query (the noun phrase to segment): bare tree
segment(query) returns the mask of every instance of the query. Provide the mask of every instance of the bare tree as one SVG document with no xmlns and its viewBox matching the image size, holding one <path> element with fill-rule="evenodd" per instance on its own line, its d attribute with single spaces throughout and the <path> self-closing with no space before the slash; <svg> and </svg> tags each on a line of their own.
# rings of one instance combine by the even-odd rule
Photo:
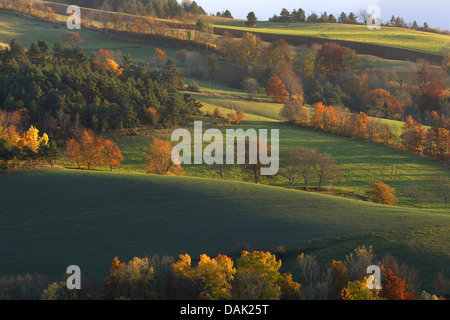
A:
<svg viewBox="0 0 450 320">
<path fill-rule="evenodd" d="M 361 9 L 358 14 L 357 17 L 362 21 L 364 25 L 366 25 L 368 20 L 370 16 L 370 15 L 366 9 Z"/>
<path fill-rule="evenodd" d="M 406 190 L 406 194 L 411 200 L 413 207 L 417 207 L 416 206 L 422 199 L 423 190 L 413 181 L 410 181 L 407 185 Z"/>
<path fill-rule="evenodd" d="M 441 197 L 444 201 L 445 207 L 448 208 L 448 201 L 450 197 L 450 179 L 444 178 L 440 178 L 435 180 L 434 183 L 434 188 L 437 195 Z"/>
<path fill-rule="evenodd" d="M 349 280 L 352 281 L 363 279 L 362 278 L 366 275 L 367 267 L 374 264 L 374 255 L 372 247 L 367 248 L 364 246 L 356 248 L 351 254 L 347 255 L 344 261 L 344 264 L 348 271 Z"/>
<path fill-rule="evenodd" d="M 280 116 L 285 119 L 292 123 L 299 123 L 303 125 L 306 125 L 309 121 L 309 116 L 308 112 L 305 107 L 301 105 L 301 104 L 298 100 L 295 100 L 287 102 L 286 103 L 283 107 L 280 112 Z"/>
<path fill-rule="evenodd" d="M 300 176 L 300 169 L 302 165 L 301 158 L 302 160 L 302 154 L 301 156 L 302 151 L 299 147 L 292 149 L 285 152 L 280 155 L 280 164 L 279 175 L 280 175 L 288 180 L 291 188 L 293 188 L 297 177 Z"/>
<path fill-rule="evenodd" d="M 321 189 L 324 183 L 329 183 L 334 182 L 340 179 L 340 172 L 338 167 L 334 160 L 330 154 L 323 153 L 319 153 L 316 157 L 313 167 L 316 173 L 319 180 L 319 189 Z"/>
<path fill-rule="evenodd" d="M 308 187 L 308 183 L 311 181 L 311 176 L 314 170 L 314 164 L 317 158 L 318 153 L 316 149 L 310 148 L 302 148 L 301 150 L 300 157 L 300 161 L 301 165 L 299 169 L 299 172 L 303 179 L 305 185 L 305 189 L 309 188 Z"/>
</svg>

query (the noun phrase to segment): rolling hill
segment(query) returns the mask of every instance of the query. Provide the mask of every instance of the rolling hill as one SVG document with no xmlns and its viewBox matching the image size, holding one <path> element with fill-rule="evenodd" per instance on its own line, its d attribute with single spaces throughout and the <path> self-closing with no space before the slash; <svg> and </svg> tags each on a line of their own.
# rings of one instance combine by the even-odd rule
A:
<svg viewBox="0 0 450 320">
<path fill-rule="evenodd" d="M 104 275 L 114 257 L 126 260 L 136 256 L 163 254 L 176 256 L 181 253 L 188 253 L 195 257 L 202 253 L 212 255 L 237 253 L 236 243 L 246 241 L 256 250 L 297 243 L 296 250 L 308 249 L 310 240 L 341 239 L 346 236 L 363 241 L 375 233 L 387 233 L 402 229 L 403 237 L 411 231 L 428 227 L 432 229 L 450 225 L 450 215 L 431 211 L 384 206 L 365 202 L 253 184 L 186 177 L 161 176 L 57 169 L 41 170 L 0 176 L 0 221 L 0 274 L 15 273 L 44 273 L 55 279 L 61 279 L 66 267 L 72 264 L 80 265 L 82 271 L 98 277 Z M 446 263 L 437 265 L 429 273 L 439 268 L 448 268 L 450 259 L 444 245 L 444 255 L 436 244 L 442 234 L 429 232 L 429 250 L 416 257 L 417 262 L 437 255 Z M 423 242 L 412 243 L 415 238 L 407 237 L 400 242 L 412 244 L 403 254 L 414 260 L 415 248 Z M 379 254 L 393 248 L 388 242 L 380 249 Z M 328 261 L 333 255 L 333 251 L 326 254 Z"/>
</svg>

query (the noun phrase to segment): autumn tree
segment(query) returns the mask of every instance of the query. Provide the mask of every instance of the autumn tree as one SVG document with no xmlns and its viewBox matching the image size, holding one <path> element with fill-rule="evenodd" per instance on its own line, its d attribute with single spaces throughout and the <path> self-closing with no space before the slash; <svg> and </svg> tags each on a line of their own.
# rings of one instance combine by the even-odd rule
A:
<svg viewBox="0 0 450 320">
<path fill-rule="evenodd" d="M 416 78 L 418 85 L 419 102 L 420 102 L 423 111 L 431 111 L 436 108 L 440 105 L 440 100 L 443 95 L 446 88 L 445 81 L 445 75 L 442 69 L 438 69 L 434 68 L 431 64 L 427 62 L 423 62 L 420 67 L 416 74 Z"/>
<path fill-rule="evenodd" d="M 229 124 L 236 125 L 240 125 L 245 117 L 245 113 L 243 109 L 237 108 L 235 110 L 231 110 L 227 117 L 227 121 Z"/>
<path fill-rule="evenodd" d="M 336 299 L 340 299 L 342 298 L 341 294 L 344 288 L 347 288 L 348 284 L 348 273 L 346 268 L 343 262 L 341 261 L 335 261 L 334 258 L 331 265 L 331 269 L 332 283 L 331 285 Z"/>
<path fill-rule="evenodd" d="M 317 74 L 324 77 L 328 80 L 334 83 L 338 80 L 344 71 L 345 63 L 344 57 L 344 53 L 342 47 L 335 43 L 325 43 L 318 52 L 316 57 L 315 64 L 315 69 Z"/>
<path fill-rule="evenodd" d="M 102 156 L 102 160 L 103 164 L 110 167 L 111 173 L 113 169 L 113 167 L 117 167 L 121 166 L 121 162 L 123 161 L 123 156 L 120 149 L 119 149 L 118 145 L 110 140 L 103 140 L 102 143 L 101 150 Z"/>
<path fill-rule="evenodd" d="M 385 116 L 391 116 L 395 118 L 401 117 L 404 113 L 404 103 L 399 100 L 388 91 L 380 88 L 380 89 L 373 90 L 366 93 L 363 98 L 364 107 L 366 108 L 366 111 L 377 111 L 381 112 Z"/>
<path fill-rule="evenodd" d="M 182 174 L 183 170 L 180 163 L 174 163 L 172 160 L 172 153 L 173 147 L 171 143 L 167 141 L 154 138 L 153 142 L 147 155 L 147 172 L 151 174 L 173 175 Z"/>
<path fill-rule="evenodd" d="M 192 267 L 190 256 L 186 254 L 187 255 L 180 255 L 180 260 L 172 265 L 173 271 L 176 277 L 187 279 L 195 286 L 198 293 L 198 298 L 202 300 L 216 300 L 231 299 L 231 284 L 234 278 L 236 271 L 232 259 L 224 255 L 219 254 L 216 258 L 211 258 L 203 253 L 200 257 L 197 267 Z"/>
<path fill-rule="evenodd" d="M 167 58 L 167 53 L 165 51 L 158 48 L 156 48 L 155 51 L 154 56 L 160 65 L 161 64 L 166 63 L 168 56 Z"/>
<path fill-rule="evenodd" d="M 280 298 L 281 294 L 281 290 L 279 283 L 282 279 L 282 275 L 278 272 L 281 265 L 281 260 L 277 260 L 275 255 L 271 254 L 270 252 L 254 251 L 253 252 L 243 251 L 240 258 L 237 260 L 235 277 L 233 283 L 232 293 L 234 299 L 249 300 L 276 300 Z"/>
<path fill-rule="evenodd" d="M 423 154 L 433 158 L 446 161 L 450 159 L 450 129 L 446 129 L 450 126 L 446 123 L 450 120 L 445 119 L 445 115 L 439 116 L 437 112 L 433 111 L 431 114 L 431 128 L 428 129 L 426 135 L 424 142 L 424 147 Z"/>
<path fill-rule="evenodd" d="M 341 300 L 382 300 L 379 296 L 379 290 L 370 290 L 367 285 L 367 277 L 365 277 L 361 280 L 356 280 L 348 283 L 348 286 L 342 290 L 341 295 Z"/>
<path fill-rule="evenodd" d="M 416 121 L 410 116 L 405 120 L 402 130 L 402 133 L 400 137 L 403 149 L 411 152 L 419 154 L 423 153 L 423 151 L 426 135 L 426 131 L 421 124 Z"/>
<path fill-rule="evenodd" d="M 399 278 L 389 266 L 381 266 L 381 284 L 382 288 L 380 294 L 384 298 L 390 300 L 414 300 L 415 296 L 414 292 L 408 288 L 406 284 L 405 279 Z"/>
<path fill-rule="evenodd" d="M 109 51 L 110 50 L 99 49 L 99 51 L 96 55 L 95 54 L 91 60 L 92 67 L 94 70 L 98 70 L 103 69 L 108 70 L 112 73 L 117 75 L 121 75 L 122 74 L 122 70 L 118 63 L 115 60 L 114 54 Z"/>
<path fill-rule="evenodd" d="M 123 159 L 123 157 L 119 148 L 115 143 L 109 140 L 103 140 L 99 138 L 90 130 L 84 129 L 76 138 L 72 138 L 67 141 L 67 146 L 65 154 L 66 158 L 77 164 L 79 170 L 87 167 L 88 171 L 91 167 L 98 165 L 105 165 L 109 166 L 111 171 L 113 166 L 120 166 Z"/>
<path fill-rule="evenodd" d="M 374 202 L 386 205 L 391 205 L 391 206 L 396 204 L 396 199 L 394 193 L 395 193 L 395 189 L 382 182 L 375 182 L 370 184 L 370 189 L 368 193 L 369 198 Z"/>
<path fill-rule="evenodd" d="M 80 37 L 79 33 L 71 31 L 67 31 L 62 37 L 62 41 L 67 45 L 73 47 L 79 45 L 85 41 Z"/>
<path fill-rule="evenodd" d="M 272 97 L 273 97 L 274 102 L 279 103 L 283 103 L 289 97 L 289 93 L 286 90 L 285 84 L 282 83 L 279 77 L 275 76 L 270 78 L 268 82 L 267 81 L 266 92 L 267 96 Z"/>
<path fill-rule="evenodd" d="M 67 146 L 65 154 L 65 157 L 71 161 L 77 164 L 79 170 L 80 168 L 81 170 L 82 160 L 82 156 L 80 152 L 81 148 L 81 145 L 76 140 L 72 138 L 67 141 Z"/>
<path fill-rule="evenodd" d="M 119 259 L 115 257 L 111 265 L 109 275 L 104 279 L 103 292 L 104 299 L 108 300 L 117 299 L 135 299 L 133 300 L 155 299 L 156 295 L 149 289 L 154 276 L 154 269 L 148 258 L 141 258 L 135 257 L 127 263 L 121 263 Z"/>
</svg>

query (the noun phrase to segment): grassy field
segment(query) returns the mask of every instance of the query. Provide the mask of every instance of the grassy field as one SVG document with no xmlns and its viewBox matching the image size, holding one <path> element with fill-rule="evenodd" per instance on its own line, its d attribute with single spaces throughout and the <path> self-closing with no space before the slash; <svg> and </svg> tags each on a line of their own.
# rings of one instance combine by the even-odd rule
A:
<svg viewBox="0 0 450 320">
<path fill-rule="evenodd" d="M 394 27 L 383 27 L 379 30 L 369 30 L 367 26 L 332 23 L 319 24 L 301 23 L 292 23 L 288 25 L 283 23 L 260 22 L 258 26 L 254 28 L 245 27 L 245 20 L 238 20 L 209 17 L 207 18 L 215 25 L 224 28 L 242 30 L 252 32 L 257 32 L 277 34 L 309 36 L 307 37 L 323 38 L 331 40 L 341 40 L 375 44 L 386 46 L 408 49 L 430 53 L 438 54 L 444 49 L 450 47 L 450 36 Z"/>
<path fill-rule="evenodd" d="M 195 257 L 202 253 L 212 255 L 237 253 L 237 242 L 246 241 L 254 249 L 269 249 L 279 245 L 294 245 L 298 253 L 311 247 L 309 241 L 332 239 L 342 242 L 342 237 L 353 237 L 352 241 L 335 253 L 332 246 L 322 248 L 321 257 L 332 259 L 359 241 L 365 241 L 380 234 L 385 234 L 387 246 L 380 247 L 380 253 L 397 248 L 398 242 L 412 244 L 405 253 L 419 260 L 439 256 L 443 263 L 422 271 L 431 273 L 443 268 L 448 272 L 449 258 L 445 241 L 434 249 L 441 232 L 422 233 L 419 228 L 450 225 L 449 213 L 384 206 L 329 196 L 254 184 L 193 178 L 55 169 L 34 171 L 0 176 L 0 216 L 2 220 L 0 227 L 0 273 L 43 273 L 60 280 L 69 264 L 78 264 L 85 273 L 103 277 L 115 255 L 125 261 L 135 256 L 158 254 L 176 255 L 187 252 Z M 395 230 L 402 231 L 397 235 L 386 236 Z M 424 242 L 429 244 L 423 248 L 418 247 Z M 410 234 L 411 230 L 419 230 L 417 234 Z M 414 250 L 422 250 L 422 256 Z"/>
<path fill-rule="evenodd" d="M 227 92 L 223 91 L 219 94 L 195 94 L 196 98 L 204 105 L 203 111 L 213 112 L 217 107 L 224 116 L 228 114 L 230 110 L 238 107 L 245 111 L 246 117 L 241 127 L 245 130 L 250 128 L 261 129 L 278 129 L 280 133 L 280 152 L 295 147 L 306 147 L 315 148 L 321 152 L 330 153 L 338 164 L 343 176 L 342 181 L 335 184 L 335 189 L 349 196 L 364 199 L 370 182 L 381 181 L 388 184 L 396 189 L 396 196 L 400 205 L 410 205 L 410 200 L 406 195 L 406 187 L 409 182 L 414 181 L 425 191 L 431 191 L 433 181 L 439 177 L 450 177 L 450 171 L 440 164 L 421 157 L 378 144 L 354 140 L 327 134 L 312 130 L 300 128 L 280 122 L 279 111 L 282 105 L 251 101 L 228 96 Z M 145 154 L 152 142 L 154 136 L 170 141 L 171 130 L 140 132 L 138 136 L 106 136 L 116 141 L 121 149 L 125 159 L 123 166 L 120 170 L 126 172 L 145 172 Z M 189 176 L 213 178 L 217 177 L 207 165 L 185 165 L 185 174 Z M 227 179 L 248 181 L 248 177 L 244 176 L 239 167 L 235 166 L 231 169 Z M 389 123 L 393 131 L 397 132 L 401 131 L 402 122 L 390 120 L 381 120 Z M 287 181 L 281 178 L 265 181 L 269 184 L 279 186 L 288 186 Z M 223 120 L 212 120 L 208 118 L 202 118 L 205 126 L 212 126 L 215 121 L 220 124 Z M 237 127 L 222 125 L 218 127 L 223 133 L 228 128 L 233 129 Z M 431 206 L 425 202 L 424 207 Z"/>
<path fill-rule="evenodd" d="M 0 13 L 0 43 L 8 43 L 14 38 L 21 42 L 26 47 L 39 40 L 45 40 L 52 47 L 57 41 L 61 41 L 62 36 L 68 31 L 63 25 L 41 21 L 10 14 Z M 77 31 L 84 41 L 81 46 L 85 51 L 88 56 L 93 52 L 99 49 L 107 49 L 117 53 L 130 54 L 136 62 L 148 62 L 153 56 L 156 48 L 160 48 L 166 51 L 168 57 L 176 58 L 176 52 L 180 49 L 158 44 L 151 44 L 147 42 L 141 42 L 134 40 L 128 40 L 121 38 L 115 38 L 108 36 L 101 32 L 87 29 L 82 29 Z"/>
<path fill-rule="evenodd" d="M 395 47 L 436 54 L 441 53 L 441 50 L 450 47 L 450 36 L 424 32 L 402 28 L 390 27 L 383 27 L 379 30 L 369 30 L 365 25 L 355 25 L 331 23 L 322 24 L 296 23 L 287 24 L 283 23 L 273 23 L 265 21 L 260 21 L 258 26 L 254 28 L 248 28 L 245 24 L 245 20 L 221 18 L 209 16 L 201 17 L 213 25 L 213 26 L 232 29 L 254 32 L 291 35 L 296 35 L 327 39 L 332 40 L 342 40 L 376 44 L 391 47 Z M 168 21 L 163 19 L 157 19 L 163 21 Z M 128 16 L 140 17 L 134 15 Z M 173 20 L 169 22 L 177 22 Z"/>
</svg>

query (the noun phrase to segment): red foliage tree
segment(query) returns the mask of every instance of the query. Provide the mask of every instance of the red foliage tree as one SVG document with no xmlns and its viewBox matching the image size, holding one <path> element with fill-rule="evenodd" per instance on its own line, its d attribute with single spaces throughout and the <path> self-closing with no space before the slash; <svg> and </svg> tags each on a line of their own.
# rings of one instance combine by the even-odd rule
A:
<svg viewBox="0 0 450 320">
<path fill-rule="evenodd" d="M 384 266 L 381 268 L 382 276 L 382 285 L 381 296 L 386 299 L 391 300 L 411 300 L 415 299 L 415 295 L 413 290 L 407 290 L 409 289 L 407 285 L 405 280 L 397 276 L 392 269 L 388 266 Z"/>
<path fill-rule="evenodd" d="M 410 115 L 405 121 L 402 134 L 400 136 L 403 149 L 411 152 L 420 154 L 423 153 L 424 144 L 426 136 L 426 131 L 421 124 L 415 121 Z"/>
<path fill-rule="evenodd" d="M 335 43 L 325 43 L 318 52 L 316 57 L 315 64 L 316 73 L 319 75 L 324 77 L 328 80 L 334 82 L 339 79 L 343 72 L 345 68 L 345 61 L 344 52 L 341 46 Z"/>
<path fill-rule="evenodd" d="M 370 108 L 374 103 L 379 103 L 383 105 L 387 104 L 389 107 L 390 115 L 393 117 L 401 117 L 404 113 L 404 103 L 399 100 L 388 91 L 380 88 L 380 89 L 373 90 L 366 93 L 363 98 L 363 102 L 366 108 Z"/>
<path fill-rule="evenodd" d="M 280 78 L 276 76 L 272 77 L 271 77 L 267 83 L 266 90 L 267 96 L 271 97 L 272 96 L 273 96 L 273 100 L 277 103 L 283 103 L 289 96 L 289 94 L 286 89 L 285 84 L 283 84 Z"/>
</svg>

